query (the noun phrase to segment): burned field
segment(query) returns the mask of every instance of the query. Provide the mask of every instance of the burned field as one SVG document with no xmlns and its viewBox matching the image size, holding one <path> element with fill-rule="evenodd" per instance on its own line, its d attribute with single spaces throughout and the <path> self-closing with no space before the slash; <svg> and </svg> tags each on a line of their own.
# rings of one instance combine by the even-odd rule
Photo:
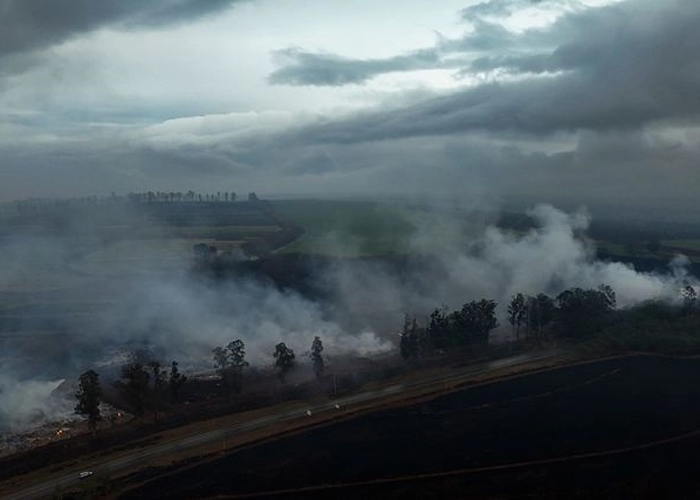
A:
<svg viewBox="0 0 700 500">
<path fill-rule="evenodd" d="M 362 494 L 392 498 L 433 495 L 462 497 L 466 494 L 482 497 L 523 495 L 532 497 L 587 494 L 605 492 L 617 498 L 634 492 L 637 497 L 658 496 L 659 488 L 679 494 L 700 489 L 688 464 L 697 463 L 699 438 L 692 433 L 700 427 L 700 361 L 646 356 L 635 356 L 566 367 L 467 389 L 418 404 L 381 411 L 243 450 L 206 463 L 161 476 L 125 494 L 123 498 L 189 498 L 289 490 L 283 497 L 306 498 L 355 498 Z"/>
</svg>

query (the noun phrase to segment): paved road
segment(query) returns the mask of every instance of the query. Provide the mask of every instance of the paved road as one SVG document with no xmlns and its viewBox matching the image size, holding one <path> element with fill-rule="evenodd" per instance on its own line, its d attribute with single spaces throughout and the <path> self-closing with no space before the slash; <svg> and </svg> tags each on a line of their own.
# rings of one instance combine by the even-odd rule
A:
<svg viewBox="0 0 700 500">
<path fill-rule="evenodd" d="M 336 405 L 343 409 L 359 404 L 382 399 L 402 392 L 431 387 L 439 388 L 458 385 L 476 374 L 533 361 L 549 358 L 562 354 L 559 349 L 542 352 L 524 354 L 489 362 L 480 363 L 468 366 L 458 372 L 447 375 L 438 375 L 417 381 L 390 385 L 376 390 L 365 391 L 318 405 L 290 410 L 261 417 L 220 429 L 207 432 L 134 451 L 118 458 L 94 464 L 91 469 L 95 474 L 102 473 L 112 475 L 138 464 L 142 464 L 151 459 L 214 442 L 221 441 L 228 437 L 292 420 L 308 418 L 308 410 L 313 414 L 338 411 Z M 8 500 L 22 500 L 50 496 L 57 487 L 65 488 L 79 481 L 80 470 L 75 470 L 56 477 L 49 478 L 42 482 L 4 497 Z"/>
</svg>

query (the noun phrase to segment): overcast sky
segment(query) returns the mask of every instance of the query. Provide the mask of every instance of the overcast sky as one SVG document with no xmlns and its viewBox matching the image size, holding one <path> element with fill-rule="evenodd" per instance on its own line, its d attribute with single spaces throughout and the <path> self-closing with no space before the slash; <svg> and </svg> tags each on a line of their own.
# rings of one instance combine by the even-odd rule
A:
<svg viewBox="0 0 700 500">
<path fill-rule="evenodd" d="M 655 206 L 694 204 L 700 185 L 700 4 L 697 0 L 410 0 L 0 0 L 0 201 L 29 196 L 65 196 L 149 190 L 222 189 L 265 194 L 388 195 L 442 196 L 478 204 L 484 200 L 569 201 L 573 203 Z"/>
</svg>

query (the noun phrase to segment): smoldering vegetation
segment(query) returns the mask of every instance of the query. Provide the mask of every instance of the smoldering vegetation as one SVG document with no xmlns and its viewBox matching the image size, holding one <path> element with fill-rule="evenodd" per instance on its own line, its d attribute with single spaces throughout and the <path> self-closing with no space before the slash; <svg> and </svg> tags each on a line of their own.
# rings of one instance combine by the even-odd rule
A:
<svg viewBox="0 0 700 500">
<path fill-rule="evenodd" d="M 271 367 L 273 346 L 282 341 L 303 356 L 316 335 L 322 338 L 328 357 L 350 354 L 365 356 L 394 350 L 405 312 L 423 319 L 435 307 L 455 308 L 466 301 L 486 297 L 497 300 L 502 319 L 507 300 L 514 292 L 556 294 L 569 287 L 595 288 L 602 283 L 612 286 L 622 307 L 653 299 L 678 302 L 680 288 L 697 282 L 687 271 L 687 261 L 678 256 L 664 273 L 642 273 L 625 264 L 595 260 L 595 248 L 585 235 L 591 219 L 582 211 L 568 214 L 549 206 L 537 206 L 529 212 L 535 227 L 516 231 L 499 228 L 480 213 L 447 218 L 442 210 L 398 208 L 412 228 L 402 256 L 352 259 L 271 255 L 257 260 L 229 260 L 223 265 L 203 268 L 193 265 L 192 244 L 195 240 L 185 240 L 175 247 L 163 244 L 177 239 L 171 226 L 133 205 L 117 201 L 107 210 L 63 211 L 61 216 L 35 225 L 33 216 L 4 226 L 0 243 L 0 366 L 0 415 L 6 428 L 23 420 L 23 415 L 53 415 L 57 410 L 46 396 L 47 382 L 72 377 L 91 367 L 114 378 L 129 351 L 146 348 L 161 360 L 177 359 L 184 371 L 212 369 L 211 349 L 240 337 L 245 343 L 250 364 Z M 357 243 L 332 230 L 328 240 L 339 246 Z M 9 395 L 19 387 L 24 387 L 21 400 Z"/>
</svg>

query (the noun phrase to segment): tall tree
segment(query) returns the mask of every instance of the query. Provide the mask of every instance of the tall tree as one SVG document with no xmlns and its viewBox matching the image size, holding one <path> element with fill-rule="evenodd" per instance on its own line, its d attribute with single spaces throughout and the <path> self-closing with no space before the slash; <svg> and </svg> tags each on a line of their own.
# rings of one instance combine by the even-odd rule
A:
<svg viewBox="0 0 700 500">
<path fill-rule="evenodd" d="M 527 296 L 527 326 L 528 330 L 533 332 L 536 338 L 541 337 L 545 328 L 553 322 L 556 312 L 556 306 L 552 298 L 545 294 L 540 293 L 535 297 Z"/>
<path fill-rule="evenodd" d="M 161 368 L 159 361 L 151 361 L 148 363 L 153 379 L 153 390 L 152 407 L 154 422 L 157 421 L 158 412 L 161 408 L 162 394 L 167 374 L 166 370 Z"/>
<path fill-rule="evenodd" d="M 599 284 L 598 291 L 602 294 L 604 301 L 605 307 L 610 310 L 617 308 L 616 295 L 614 291 L 611 286 L 604 284 Z"/>
<path fill-rule="evenodd" d="M 445 349 L 449 346 L 451 339 L 451 330 L 450 321 L 447 314 L 447 307 L 445 306 L 440 309 L 436 308 L 430 315 L 430 319 L 427 332 L 433 347 L 439 350 Z"/>
<path fill-rule="evenodd" d="M 320 380 L 322 376 L 324 369 L 324 361 L 322 356 L 323 346 L 322 342 L 320 337 L 316 336 L 312 342 L 311 353 L 310 355 L 314 371 L 317 379 Z"/>
<path fill-rule="evenodd" d="M 478 301 L 472 301 L 464 304 L 460 310 L 453 314 L 451 329 L 455 345 L 466 345 L 470 346 L 479 345 L 485 346 L 488 342 L 488 338 L 490 331 L 498 326 L 498 322 L 495 315 L 496 302 L 488 299 L 482 299 Z"/>
<path fill-rule="evenodd" d="M 136 416 L 143 416 L 145 408 L 145 401 L 150 377 L 148 372 L 142 363 L 138 361 L 132 361 L 122 367 L 122 376 L 125 393 L 127 400 L 132 407 L 133 411 Z"/>
<path fill-rule="evenodd" d="M 248 362 L 245 359 L 245 344 L 241 339 L 237 339 L 230 342 L 225 348 L 217 347 L 213 350 L 214 361 L 217 372 L 221 377 L 227 392 L 232 389 L 236 392 L 241 392 L 242 372 L 244 367 L 248 366 Z"/>
<path fill-rule="evenodd" d="M 245 343 L 240 339 L 236 339 L 229 343 L 226 348 L 228 352 L 230 363 L 230 367 L 227 375 L 229 380 L 230 385 L 236 393 L 240 392 L 242 387 L 243 369 L 248 366 L 248 362 L 245 359 Z"/>
<path fill-rule="evenodd" d="M 102 395 L 102 391 L 98 373 L 93 370 L 88 370 L 79 377 L 79 383 L 76 395 L 78 402 L 75 408 L 76 413 L 82 415 L 87 416 L 90 429 L 94 436 L 96 432 L 97 423 L 101 420 L 101 415 L 99 407 Z"/>
<path fill-rule="evenodd" d="M 217 347 L 212 350 L 214 361 L 215 367 L 218 374 L 223 377 L 224 373 L 230 368 L 230 362 L 227 350 L 221 347 Z"/>
<path fill-rule="evenodd" d="M 276 360 L 275 363 L 275 367 L 279 370 L 278 375 L 281 381 L 284 383 L 287 373 L 295 367 L 295 355 L 292 349 L 287 347 L 284 342 L 280 342 L 275 347 L 275 351 L 273 355 Z"/>
<path fill-rule="evenodd" d="M 507 309 L 508 319 L 516 335 L 516 340 L 519 340 L 520 326 L 522 324 L 525 314 L 526 303 L 525 298 L 522 293 L 518 293 L 512 297 Z"/>
<path fill-rule="evenodd" d="M 171 396 L 172 402 L 178 402 L 181 387 L 186 383 L 187 377 L 179 372 L 178 363 L 172 360 L 169 381 L 169 385 Z"/>
<path fill-rule="evenodd" d="M 408 314 L 405 314 L 404 319 L 404 324 L 400 336 L 400 352 L 402 357 L 406 360 L 417 357 L 417 340 L 415 334 L 415 330 L 413 327 L 415 324 L 415 319 L 411 323 L 411 319 Z"/>
<path fill-rule="evenodd" d="M 609 313 L 616 305 L 614 294 L 611 288 L 601 284 L 599 290 L 575 288 L 565 290 L 558 295 L 556 299 L 559 328 L 563 336 L 580 337 L 594 333 L 601 329 Z"/>
</svg>

